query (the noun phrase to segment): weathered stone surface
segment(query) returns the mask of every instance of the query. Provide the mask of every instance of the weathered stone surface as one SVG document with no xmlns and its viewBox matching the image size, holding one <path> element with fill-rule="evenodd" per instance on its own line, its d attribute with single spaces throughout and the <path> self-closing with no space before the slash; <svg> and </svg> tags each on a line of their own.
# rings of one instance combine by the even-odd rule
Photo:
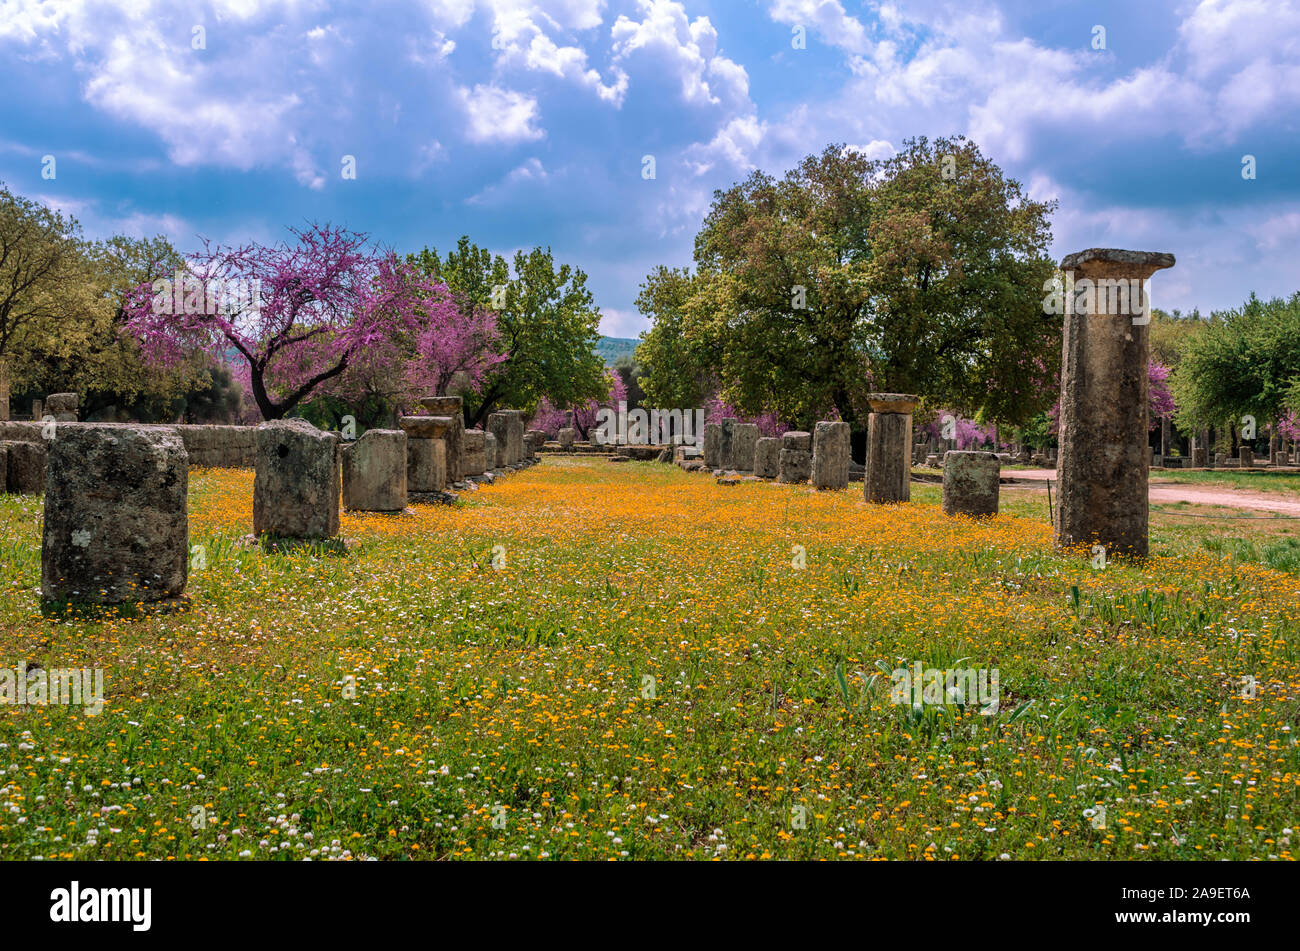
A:
<svg viewBox="0 0 1300 951">
<path fill-rule="evenodd" d="M 404 431 L 371 429 L 355 441 L 344 445 L 342 451 L 342 495 L 344 508 L 350 510 L 384 512 L 402 511 L 407 505 L 407 435 Z"/>
<path fill-rule="evenodd" d="M 1246 446 L 1239 447 L 1239 459 L 1241 467 L 1250 467 L 1254 466 L 1254 457 L 1253 448 Z"/>
<path fill-rule="evenodd" d="M 735 469 L 735 432 L 738 421 L 734 418 L 728 417 L 720 420 L 719 467 L 725 469 Z"/>
<path fill-rule="evenodd" d="M 79 394 L 73 393 L 58 393 L 48 395 L 45 401 L 44 410 L 48 414 L 53 415 L 58 422 L 76 422 L 79 404 Z"/>
<path fill-rule="evenodd" d="M 498 443 L 495 435 L 490 432 L 485 432 L 484 439 L 486 467 L 485 471 L 490 472 L 502 468 Z"/>
<path fill-rule="evenodd" d="M 1056 542 L 1059 547 L 1102 546 L 1108 554 L 1144 556 L 1148 553 L 1148 326 L 1135 314 L 1107 306 L 1074 307 L 1065 315 L 1059 427 L 1059 493 L 1055 513 Z M 1174 266 L 1173 255 L 1112 249 L 1091 249 L 1067 256 L 1060 265 L 1065 272 L 1079 272 L 1080 279 L 1138 281 L 1145 299 L 1145 283 L 1156 269 Z"/>
<path fill-rule="evenodd" d="M 558 435 L 558 442 L 561 449 L 566 450 L 571 450 L 576 440 L 576 430 L 570 427 L 564 427 L 559 430 Z"/>
<path fill-rule="evenodd" d="M 419 415 L 421 416 L 399 416 L 398 421 L 399 427 L 412 439 L 424 438 L 429 439 L 444 439 L 453 423 L 449 417 Z"/>
<path fill-rule="evenodd" d="M 864 485 L 865 501 L 883 503 L 910 501 L 910 457 L 908 448 L 912 441 L 912 412 L 920 399 L 912 394 L 874 393 L 867 396 L 871 411 L 868 420 L 867 457 Z"/>
<path fill-rule="evenodd" d="M 814 487 L 820 489 L 842 489 L 847 487 L 849 480 L 849 466 L 851 454 L 850 427 L 846 422 L 819 421 L 815 425 L 813 435 L 813 454 L 811 470 L 811 481 Z"/>
<path fill-rule="evenodd" d="M 760 434 L 758 426 L 751 423 L 737 423 L 734 428 L 732 443 L 733 449 L 733 466 L 738 472 L 748 473 L 753 471 L 755 447 Z"/>
<path fill-rule="evenodd" d="M 538 430 L 529 430 L 524 433 L 526 451 L 528 458 L 532 460 L 537 460 L 539 451 L 545 444 L 547 437 L 546 431 Z"/>
<path fill-rule="evenodd" d="M 1207 466 L 1208 457 L 1208 453 L 1206 449 L 1198 446 L 1192 449 L 1191 463 L 1193 468 L 1203 468 Z"/>
<path fill-rule="evenodd" d="M 524 437 L 525 429 L 522 411 L 516 410 L 507 410 L 506 413 L 510 421 L 508 432 L 509 441 L 507 448 L 508 462 L 512 465 L 518 465 L 525 459 Z"/>
<path fill-rule="evenodd" d="M 167 427 L 64 423 L 49 445 L 42 550 L 42 598 L 46 603 L 113 606 L 172 601 L 184 595 L 189 564 L 189 544 L 187 510 L 188 458 L 180 435 Z"/>
<path fill-rule="evenodd" d="M 447 473 L 447 481 L 452 482 L 462 481 L 465 475 L 463 458 L 464 448 L 463 438 L 465 430 L 462 398 L 458 396 L 434 396 L 420 399 L 421 405 L 433 416 L 451 418 L 452 424 L 443 437 L 446 441 Z"/>
<path fill-rule="evenodd" d="M 805 431 L 801 431 L 791 430 L 784 433 L 781 438 L 781 448 L 787 450 L 812 451 L 812 435 Z"/>
<path fill-rule="evenodd" d="M 446 443 L 443 439 L 425 438 L 413 438 L 407 433 L 407 484 L 408 496 L 418 493 L 432 493 L 444 491 L 446 483 Z"/>
<path fill-rule="evenodd" d="M 722 429 L 719 424 L 711 423 L 705 425 L 704 436 L 703 461 L 706 468 L 713 469 L 721 467 Z"/>
<path fill-rule="evenodd" d="M 809 479 L 812 463 L 812 454 L 809 450 L 789 449 L 784 449 L 779 450 L 777 482 L 788 484 L 796 484 L 805 482 Z"/>
<path fill-rule="evenodd" d="M 943 472 L 942 509 L 945 515 L 962 515 L 976 517 L 992 516 L 998 514 L 1000 460 L 993 452 L 951 450 L 945 454 Z"/>
<path fill-rule="evenodd" d="M 5 488 L 8 493 L 39 494 L 45 490 L 47 462 L 47 444 L 43 441 L 7 441 L 1 444 L 6 448 L 6 473 Z"/>
<path fill-rule="evenodd" d="M 266 421 L 257 427 L 253 511 L 254 535 L 293 539 L 328 539 L 337 535 L 339 527 L 340 476 L 338 435 L 317 429 L 304 419 Z"/>
<path fill-rule="evenodd" d="M 486 453 L 486 434 L 480 430 L 467 430 L 463 435 L 463 453 L 464 473 L 466 477 L 473 477 L 481 475 L 489 468 Z"/>
<path fill-rule="evenodd" d="M 513 416 L 505 410 L 488 415 L 487 424 L 487 430 L 495 437 L 497 452 L 496 468 L 504 468 L 517 462 L 520 449 L 517 445 L 512 449 L 512 432 L 514 427 Z"/>
</svg>

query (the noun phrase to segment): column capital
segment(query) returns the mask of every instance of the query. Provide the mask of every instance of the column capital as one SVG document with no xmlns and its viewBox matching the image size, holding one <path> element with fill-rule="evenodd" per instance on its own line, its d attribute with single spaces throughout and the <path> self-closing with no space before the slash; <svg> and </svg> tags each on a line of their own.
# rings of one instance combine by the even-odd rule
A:
<svg viewBox="0 0 1300 951">
<path fill-rule="evenodd" d="M 1060 266 L 1062 271 L 1077 271 L 1087 278 L 1121 278 L 1145 280 L 1157 270 L 1173 267 L 1175 263 L 1175 256 L 1171 253 L 1138 251 L 1108 248 L 1092 248 L 1068 255 L 1062 259 Z"/>
<path fill-rule="evenodd" d="M 911 414 L 920 401 L 920 397 L 913 394 L 889 393 L 869 393 L 866 397 L 872 411 L 878 413 L 888 413 Z"/>
</svg>

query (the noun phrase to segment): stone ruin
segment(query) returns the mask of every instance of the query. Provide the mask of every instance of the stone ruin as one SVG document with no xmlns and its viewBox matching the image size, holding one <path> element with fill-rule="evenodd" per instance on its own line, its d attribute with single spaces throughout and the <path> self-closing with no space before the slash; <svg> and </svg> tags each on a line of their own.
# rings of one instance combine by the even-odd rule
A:
<svg viewBox="0 0 1300 951">
<path fill-rule="evenodd" d="M 758 425 L 750 423 L 736 423 L 733 430 L 732 443 L 732 458 L 733 468 L 740 473 L 753 473 L 755 466 L 755 458 L 756 444 L 760 434 Z"/>
<path fill-rule="evenodd" d="M 963 515 L 973 517 L 990 517 L 999 514 L 999 492 L 1000 460 L 994 452 L 979 451 L 949 450 L 945 455 L 943 470 L 942 497 L 942 510 L 946 516 Z"/>
<path fill-rule="evenodd" d="M 339 532 L 340 470 L 339 460 L 340 444 L 338 434 L 321 431 L 304 419 L 295 418 L 263 422 L 256 429 L 256 455 L 253 506 L 253 530 L 255 536 L 270 540 L 327 540 L 335 538 Z"/>
<path fill-rule="evenodd" d="M 1055 536 L 1057 547 L 1100 546 L 1109 554 L 1143 557 L 1148 554 L 1148 326 L 1131 307 L 1114 308 L 1122 313 L 1097 312 L 1102 308 L 1084 307 L 1065 315 L 1059 426 L 1058 500 L 1054 510 Z M 1132 281 L 1141 289 L 1140 300 L 1147 300 L 1146 283 L 1156 270 L 1172 267 L 1176 261 L 1171 254 L 1110 249 L 1090 249 L 1064 257 L 1060 268 L 1066 272 L 1077 272 L 1090 281 Z"/>
<path fill-rule="evenodd" d="M 189 543 L 187 509 L 188 459 L 182 439 L 173 429 L 119 424 L 66 424 L 49 443 L 41 564 L 41 595 L 45 612 L 117 610 L 121 614 L 155 613 L 183 607 L 189 562 Z"/>
<path fill-rule="evenodd" d="M 912 394 L 872 393 L 867 398 L 872 411 L 868 418 L 867 459 L 864 483 L 864 497 L 866 501 L 880 503 L 905 502 L 910 500 L 910 448 L 912 440 L 912 414 L 920 398 Z"/>
<path fill-rule="evenodd" d="M 779 474 L 779 456 L 782 444 L 781 437 L 760 437 L 755 442 L 754 471 L 755 476 L 765 479 L 776 479 Z"/>
<path fill-rule="evenodd" d="M 442 436 L 446 444 L 445 454 L 446 460 L 446 481 L 455 485 L 463 482 L 466 477 L 464 470 L 463 447 L 465 433 L 462 398 L 457 396 L 433 396 L 420 399 L 421 404 L 432 417 L 448 419 L 448 423 Z"/>
<path fill-rule="evenodd" d="M 785 484 L 796 484 L 808 481 L 811 472 L 812 460 L 812 437 L 810 433 L 802 431 L 786 431 L 781 438 L 781 448 L 779 452 L 777 482 Z"/>
<path fill-rule="evenodd" d="M 57 422 L 74 422 L 78 421 L 79 396 L 76 392 L 50 394 L 44 402 L 44 414 L 52 415 Z"/>
<path fill-rule="evenodd" d="M 447 463 L 448 453 L 446 436 L 454 425 L 454 421 L 448 417 L 422 416 L 401 416 L 397 422 L 407 437 L 407 484 L 409 497 L 414 501 L 441 499 L 447 483 Z"/>
<path fill-rule="evenodd" d="M 343 506 L 346 510 L 377 512 L 400 512 L 406 508 L 408 500 L 407 459 L 407 434 L 400 430 L 369 429 L 354 441 L 344 444 L 341 451 L 342 471 L 341 481 Z"/>
<path fill-rule="evenodd" d="M 850 426 L 845 422 L 820 421 L 815 424 L 812 442 L 813 452 L 810 477 L 814 488 L 834 490 L 848 488 L 851 451 Z"/>
</svg>

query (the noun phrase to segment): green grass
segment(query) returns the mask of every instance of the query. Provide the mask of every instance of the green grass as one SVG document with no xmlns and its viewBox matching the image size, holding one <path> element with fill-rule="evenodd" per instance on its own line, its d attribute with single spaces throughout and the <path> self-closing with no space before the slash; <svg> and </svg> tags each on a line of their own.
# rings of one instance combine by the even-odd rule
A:
<svg viewBox="0 0 1300 951">
<path fill-rule="evenodd" d="M 425 506 L 403 516 L 343 517 L 349 553 L 263 551 L 240 540 L 251 524 L 251 473 L 197 472 L 191 480 L 191 533 L 205 566 L 191 573 L 189 614 L 139 620 L 54 622 L 39 616 L 39 499 L 0 497 L 0 666 L 102 667 L 107 699 L 99 715 L 63 706 L 0 706 L 0 856 L 11 858 L 831 858 L 1292 858 L 1291 829 L 1300 811 L 1300 609 L 1292 540 L 1273 523 L 1185 526 L 1157 511 L 1151 561 L 1092 567 L 1087 557 L 1052 550 L 1044 495 L 1006 491 L 1003 516 L 980 524 L 941 516 L 937 486 L 916 486 L 910 506 L 867 506 L 858 483 L 837 494 L 757 482 L 731 487 L 656 464 L 551 459 L 448 506 Z M 894 703 L 891 672 L 912 664 L 999 671 L 999 712 L 983 716 L 973 703 Z"/>
</svg>

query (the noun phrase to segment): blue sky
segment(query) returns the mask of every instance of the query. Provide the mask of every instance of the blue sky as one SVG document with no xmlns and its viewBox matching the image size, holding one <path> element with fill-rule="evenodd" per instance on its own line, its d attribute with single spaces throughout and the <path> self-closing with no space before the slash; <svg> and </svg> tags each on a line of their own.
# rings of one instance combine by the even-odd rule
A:
<svg viewBox="0 0 1300 951">
<path fill-rule="evenodd" d="M 965 133 L 1037 198 L 1057 198 L 1053 254 L 1104 245 L 1174 252 L 1179 264 L 1152 281 L 1156 307 L 1209 310 L 1300 289 L 1300 2 L 1293 0 L 1066 2 L 849 3 L 836 0 L 435 0 L 408 4 L 277 2 L 124 3 L 0 1 L 0 177 L 10 188 L 76 214 L 89 235 L 165 233 L 184 252 L 204 237 L 224 242 L 281 240 L 285 226 L 318 219 L 364 231 L 400 251 L 451 246 L 462 232 L 502 254 L 541 243 L 588 272 L 607 334 L 632 337 L 647 326 L 634 309 L 637 286 L 655 264 L 685 265 L 712 192 L 760 168 L 777 174 L 833 141 L 886 157 L 909 136 Z M 355 156 L 356 180 L 341 176 L 344 155 Z M 1242 160 L 1254 155 L 1258 177 L 1242 179 Z M 645 155 L 655 156 L 656 178 L 641 177 Z M 46 155 L 55 156 L 55 178 L 41 177 Z M 1098 26 L 1105 30 L 1105 49 L 1093 49 Z"/>
</svg>

